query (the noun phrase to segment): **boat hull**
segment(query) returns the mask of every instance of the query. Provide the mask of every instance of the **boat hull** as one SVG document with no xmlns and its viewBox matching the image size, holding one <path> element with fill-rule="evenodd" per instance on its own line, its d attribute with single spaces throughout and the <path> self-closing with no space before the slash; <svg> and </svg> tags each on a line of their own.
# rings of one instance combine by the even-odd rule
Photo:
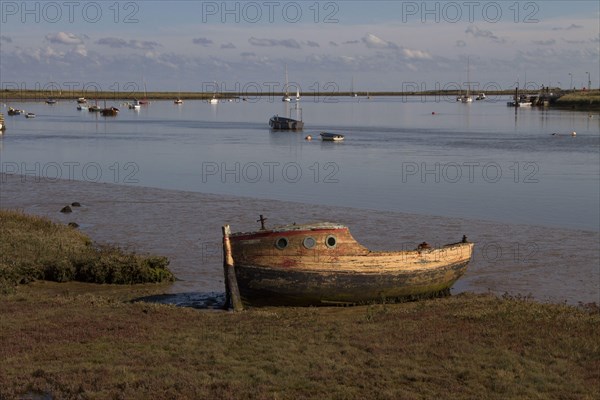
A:
<svg viewBox="0 0 600 400">
<path fill-rule="evenodd" d="M 272 130 L 290 130 L 294 131 L 303 129 L 304 125 L 303 121 L 301 121 L 289 118 L 275 116 L 270 119 L 269 124 Z"/>
<path fill-rule="evenodd" d="M 448 293 L 449 289 L 466 271 L 468 261 L 448 265 L 432 270 L 399 271 L 379 274 L 367 273 L 320 271 L 304 271 L 282 270 L 253 266 L 236 265 L 236 276 L 242 300 L 247 305 L 259 306 L 274 305 L 307 306 L 356 304 L 433 297 Z"/>
<path fill-rule="evenodd" d="M 240 232 L 229 236 L 239 290 L 243 302 L 249 305 L 303 305 L 356 304 L 406 298 L 417 298 L 434 296 L 446 292 L 465 272 L 472 255 L 474 243 L 463 241 L 435 248 L 423 242 L 415 250 L 385 251 L 372 251 L 358 243 L 352 236 L 346 226 L 332 223 L 317 223 L 308 225 L 291 225 L 247 233 Z"/>
</svg>

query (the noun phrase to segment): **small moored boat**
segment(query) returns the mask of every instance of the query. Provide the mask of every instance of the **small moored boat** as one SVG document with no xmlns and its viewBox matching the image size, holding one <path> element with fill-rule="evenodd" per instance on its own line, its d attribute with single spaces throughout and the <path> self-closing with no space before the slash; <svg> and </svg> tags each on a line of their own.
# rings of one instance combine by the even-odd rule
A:
<svg viewBox="0 0 600 400">
<path fill-rule="evenodd" d="M 281 117 L 277 115 L 271 117 L 269 121 L 269 126 L 274 130 L 302 130 L 304 125 L 303 121 L 297 120 L 291 118 Z"/>
<path fill-rule="evenodd" d="M 344 139 L 344 135 L 340 134 L 330 133 L 326 132 L 322 132 L 321 134 L 320 132 L 321 139 L 324 141 L 332 141 L 336 142 L 343 141 Z"/>
<path fill-rule="evenodd" d="M 82 104 L 86 104 L 87 102 L 87 100 L 83 97 L 81 97 L 77 99 L 77 103 Z"/>
<path fill-rule="evenodd" d="M 36 116 L 36 114 L 32 112 L 29 112 L 25 114 L 25 117 L 28 118 L 35 118 Z"/>
<path fill-rule="evenodd" d="M 139 102 L 136 98 L 135 100 L 134 98 L 133 102 L 128 104 L 128 108 L 134 110 L 139 111 L 141 108 L 140 100 Z"/>
<path fill-rule="evenodd" d="M 9 108 L 7 112 L 9 116 L 20 115 L 25 111 L 17 109 L 10 107 Z"/>
<path fill-rule="evenodd" d="M 117 116 L 118 112 L 119 114 L 119 109 L 115 107 L 111 107 L 109 108 L 105 108 L 100 111 L 102 116 Z"/>
<path fill-rule="evenodd" d="M 5 123 L 4 116 L 1 112 L 0 115 L 0 133 L 1 135 L 6 128 Z"/>
<path fill-rule="evenodd" d="M 289 225 L 268 229 L 264 227 L 264 219 L 261 215 L 261 229 L 253 232 L 244 232 L 229 234 L 229 226 L 224 227 L 224 243 L 230 244 L 231 254 L 224 247 L 226 260 L 232 258 L 238 288 L 242 303 L 253 305 L 315 305 L 352 304 L 397 299 L 429 297 L 448 293 L 450 288 L 465 272 L 472 255 L 474 245 L 464 237 L 460 242 L 434 248 L 423 241 L 416 249 L 392 252 L 372 251 L 358 244 L 345 225 L 326 222 L 302 225 Z"/>
</svg>

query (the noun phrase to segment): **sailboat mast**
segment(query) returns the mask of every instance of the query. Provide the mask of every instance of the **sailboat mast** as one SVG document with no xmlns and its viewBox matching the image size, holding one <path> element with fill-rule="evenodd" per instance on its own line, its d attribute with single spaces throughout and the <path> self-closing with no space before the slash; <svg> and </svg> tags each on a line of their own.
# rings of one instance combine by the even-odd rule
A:
<svg viewBox="0 0 600 400">
<path fill-rule="evenodd" d="M 287 64 L 285 64 L 285 96 L 287 97 L 289 96 L 288 89 L 289 84 L 288 79 L 288 75 Z"/>
<path fill-rule="evenodd" d="M 470 93 L 470 58 L 468 55 L 467 60 L 467 97 L 469 97 Z"/>
</svg>

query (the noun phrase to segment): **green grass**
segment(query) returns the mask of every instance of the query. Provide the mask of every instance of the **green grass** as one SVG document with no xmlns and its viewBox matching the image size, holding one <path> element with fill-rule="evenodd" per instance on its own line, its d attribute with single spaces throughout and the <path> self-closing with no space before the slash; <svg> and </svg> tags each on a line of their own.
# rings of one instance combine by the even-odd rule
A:
<svg viewBox="0 0 600 400">
<path fill-rule="evenodd" d="M 2 316 L 0 323 L 0 399 L 14 399 L 26 393 L 46 394 L 58 398 L 82 398 L 167 399 L 171 398 L 250 399 L 358 398 L 403 399 L 451 398 L 456 399 L 596 399 L 598 394 L 600 375 L 600 317 L 597 307 L 578 309 L 569 306 L 541 304 L 522 299 L 500 298 L 487 295 L 464 295 L 418 302 L 341 308 L 265 308 L 236 313 L 213 312 L 138 302 L 125 302 L 123 297 L 86 294 L 70 294 L 65 290 L 42 287 L 37 284 L 20 288 L 18 293 L 0 297 Z"/>
<path fill-rule="evenodd" d="M 424 301 L 339 308 L 254 308 L 240 313 L 198 310 L 138 301 L 162 290 L 160 285 L 121 286 L 39 281 L 13 287 L 0 295 L 0 400 L 27 398 L 85 399 L 201 399 L 361 399 L 366 398 L 389 399 L 597 399 L 600 392 L 600 309 L 594 304 L 576 308 L 561 304 L 539 304 L 528 299 L 468 294 Z M 77 230 L 12 211 L 0 211 L 0 278 L 11 285 L 20 280 L 92 276 L 91 282 L 122 276 L 127 283 L 139 280 L 135 277 L 156 274 L 145 270 L 153 260 L 111 249 L 106 253 Z"/>
<path fill-rule="evenodd" d="M 595 111 L 600 110 L 600 90 L 593 90 L 591 91 L 587 91 L 585 92 L 581 91 L 570 93 L 560 97 L 554 104 L 556 106 L 562 108 L 566 108 L 584 110 L 593 110 Z"/>
<path fill-rule="evenodd" d="M 74 228 L 54 223 L 45 218 L 26 215 L 16 211 L 0 210 L 0 292 L 10 290 L 16 285 L 38 280 L 45 280 L 63 282 L 74 280 L 84 282 L 126 284 L 171 281 L 175 278 L 167 267 L 169 259 L 159 256 L 145 256 L 126 252 L 114 246 L 104 245 L 96 245 L 85 235 Z"/>
</svg>

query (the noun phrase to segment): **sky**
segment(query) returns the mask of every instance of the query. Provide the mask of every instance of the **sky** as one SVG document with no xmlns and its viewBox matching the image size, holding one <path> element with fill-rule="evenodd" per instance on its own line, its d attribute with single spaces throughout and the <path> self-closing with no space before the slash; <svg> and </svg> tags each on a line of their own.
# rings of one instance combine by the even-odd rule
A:
<svg viewBox="0 0 600 400">
<path fill-rule="evenodd" d="M 264 92 L 284 89 L 286 67 L 291 87 L 299 86 L 303 94 L 318 91 L 408 91 L 463 88 L 468 86 L 477 91 L 514 88 L 517 84 L 534 88 L 542 86 L 588 87 L 588 74 L 594 89 L 600 81 L 600 1 L 249 1 L 10 1 L 0 0 L 0 81 L 2 89 L 59 87 L 63 91 L 77 89 L 140 92 L 145 85 L 148 91 L 213 91 L 216 83 L 220 91 Z"/>
</svg>

